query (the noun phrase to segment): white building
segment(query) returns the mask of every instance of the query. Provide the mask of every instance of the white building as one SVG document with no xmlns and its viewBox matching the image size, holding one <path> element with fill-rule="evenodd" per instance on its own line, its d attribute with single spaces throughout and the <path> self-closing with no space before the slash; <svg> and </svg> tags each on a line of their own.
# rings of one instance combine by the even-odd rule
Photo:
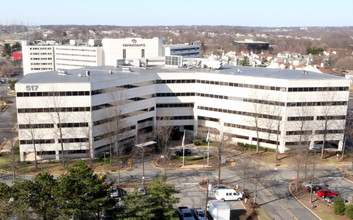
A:
<svg viewBox="0 0 353 220">
<path fill-rule="evenodd" d="M 84 46 L 54 46 L 55 56 L 55 70 L 66 69 L 73 69 L 94 66 L 103 66 L 103 51 L 102 47 Z"/>
<path fill-rule="evenodd" d="M 178 45 L 165 45 L 165 56 L 170 56 L 172 55 L 181 56 L 185 58 L 200 58 L 200 46 L 198 45 L 190 45 L 180 44 Z"/>
<path fill-rule="evenodd" d="M 195 135 L 205 135 L 209 129 L 212 138 L 217 139 L 222 135 L 228 141 L 239 142 L 256 145 L 257 139 L 263 147 L 276 148 L 278 142 L 280 152 L 302 146 L 310 148 L 320 147 L 326 135 L 326 147 L 335 147 L 338 151 L 342 149 L 343 136 L 349 91 L 350 80 L 330 75 L 292 70 L 286 70 L 244 67 L 229 67 L 219 70 L 213 70 L 197 68 L 180 68 L 176 69 L 160 68 L 132 68 L 130 73 L 126 67 L 120 68 L 106 66 L 71 70 L 66 73 L 56 71 L 26 75 L 16 85 L 20 147 L 21 160 L 30 160 L 28 155 L 33 154 L 33 143 L 37 143 L 37 154 L 43 158 L 59 158 L 62 141 L 67 155 L 73 157 L 87 157 L 89 152 L 94 157 L 107 150 L 112 142 L 111 133 L 106 127 L 120 115 L 123 115 L 119 128 L 119 146 L 138 137 L 141 131 L 153 131 L 156 125 L 164 125 L 179 126 L 181 130 L 190 130 Z M 59 134 L 59 128 L 62 128 L 62 138 Z M 90 145 L 92 150 L 88 151 Z"/>
<path fill-rule="evenodd" d="M 158 65 L 162 64 L 164 61 L 164 47 L 162 39 L 156 37 L 151 39 L 135 38 L 115 39 L 89 40 L 87 46 L 83 45 L 82 40 L 71 40 L 69 45 L 45 45 L 41 44 L 31 45 L 26 41 L 22 42 L 23 52 L 23 62 L 24 74 L 54 70 L 65 69 L 72 69 L 85 67 L 106 65 L 111 66 L 117 66 L 117 59 L 125 59 L 131 61 L 139 59 L 147 59 L 151 63 Z"/>
<path fill-rule="evenodd" d="M 23 66 L 23 68 L 24 74 L 28 73 L 32 73 L 55 70 L 54 53 L 54 49 L 53 45 L 46 44 L 42 44 L 30 45 L 26 41 L 22 41 Z"/>
<path fill-rule="evenodd" d="M 105 65 L 110 66 L 115 66 L 118 59 L 131 59 L 129 60 L 138 59 L 144 59 L 142 58 L 150 59 L 156 58 L 164 56 L 164 51 L 163 40 L 156 37 L 151 39 L 136 38 L 114 39 L 103 39 L 102 41 L 104 53 L 104 61 Z"/>
</svg>

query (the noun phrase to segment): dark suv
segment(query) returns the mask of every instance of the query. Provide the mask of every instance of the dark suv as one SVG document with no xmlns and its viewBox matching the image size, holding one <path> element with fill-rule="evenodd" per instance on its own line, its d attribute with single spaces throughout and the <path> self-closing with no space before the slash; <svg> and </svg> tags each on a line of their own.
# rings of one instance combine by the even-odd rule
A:
<svg viewBox="0 0 353 220">
<path fill-rule="evenodd" d="M 175 153 L 176 156 L 183 156 L 183 150 L 182 149 L 177 151 Z M 184 155 L 186 156 L 190 156 L 191 154 L 191 150 L 189 149 L 185 149 Z"/>
</svg>

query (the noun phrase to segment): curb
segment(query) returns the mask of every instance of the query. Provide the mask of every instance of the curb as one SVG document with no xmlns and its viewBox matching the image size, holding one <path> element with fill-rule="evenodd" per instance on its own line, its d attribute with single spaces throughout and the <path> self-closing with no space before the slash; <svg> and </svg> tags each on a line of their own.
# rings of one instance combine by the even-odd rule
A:
<svg viewBox="0 0 353 220">
<path fill-rule="evenodd" d="M 288 185 L 288 189 L 291 195 L 303 206 L 308 210 L 319 219 L 322 220 L 322 218 L 321 218 L 313 211 L 298 199 L 292 192 L 290 188 L 290 185 L 292 182 L 289 184 Z"/>
<path fill-rule="evenodd" d="M 175 168 L 173 169 L 167 168 L 167 170 L 213 170 L 218 168 L 216 167 L 210 167 L 204 166 L 206 167 L 195 168 L 197 167 L 193 168 Z M 155 159 L 150 162 L 151 166 L 153 166 L 155 168 L 164 170 L 164 168 L 160 167 L 157 162 L 160 159 Z M 230 158 L 226 158 L 228 159 L 226 160 L 231 162 L 231 164 L 224 166 L 221 167 L 222 169 L 232 167 L 236 165 L 234 164 L 236 164 L 234 160 Z"/>
</svg>

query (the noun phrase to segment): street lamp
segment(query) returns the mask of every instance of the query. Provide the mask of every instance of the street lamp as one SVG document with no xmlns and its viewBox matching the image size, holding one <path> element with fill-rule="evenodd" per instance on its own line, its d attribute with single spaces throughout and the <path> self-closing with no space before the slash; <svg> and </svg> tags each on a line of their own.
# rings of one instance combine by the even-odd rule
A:
<svg viewBox="0 0 353 220">
<path fill-rule="evenodd" d="M 156 142 L 154 141 L 150 141 L 148 142 L 147 142 L 135 145 L 137 148 L 142 149 L 142 185 L 144 185 L 145 180 L 145 176 L 144 161 L 144 156 L 145 150 L 144 148 L 151 145 L 156 144 Z"/>
<path fill-rule="evenodd" d="M 109 156 L 109 152 L 103 152 L 104 158 L 104 171 L 106 174 L 106 154 L 108 154 Z"/>
<path fill-rule="evenodd" d="M 205 180 L 205 174 L 204 176 L 205 168 L 205 154 L 208 153 L 208 150 L 205 151 L 205 150 L 200 151 L 203 153 L 203 176 L 202 181 L 204 184 Z"/>
</svg>

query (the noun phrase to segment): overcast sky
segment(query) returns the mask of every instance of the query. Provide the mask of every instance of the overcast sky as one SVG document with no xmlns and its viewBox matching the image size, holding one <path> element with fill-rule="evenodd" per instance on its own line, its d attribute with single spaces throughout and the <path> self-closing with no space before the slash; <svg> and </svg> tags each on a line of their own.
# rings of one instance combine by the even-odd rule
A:
<svg viewBox="0 0 353 220">
<path fill-rule="evenodd" d="M 353 0 L 260 0 L 141 0 L 30 0 L 25 0 L 7 1 L 1 0 L 0 24 L 4 25 L 17 24 L 33 25 L 56 24 L 101 25 L 133 26 L 178 25 L 224 25 L 247 26 L 264 26 L 273 27 L 296 26 L 353 26 Z"/>
</svg>

